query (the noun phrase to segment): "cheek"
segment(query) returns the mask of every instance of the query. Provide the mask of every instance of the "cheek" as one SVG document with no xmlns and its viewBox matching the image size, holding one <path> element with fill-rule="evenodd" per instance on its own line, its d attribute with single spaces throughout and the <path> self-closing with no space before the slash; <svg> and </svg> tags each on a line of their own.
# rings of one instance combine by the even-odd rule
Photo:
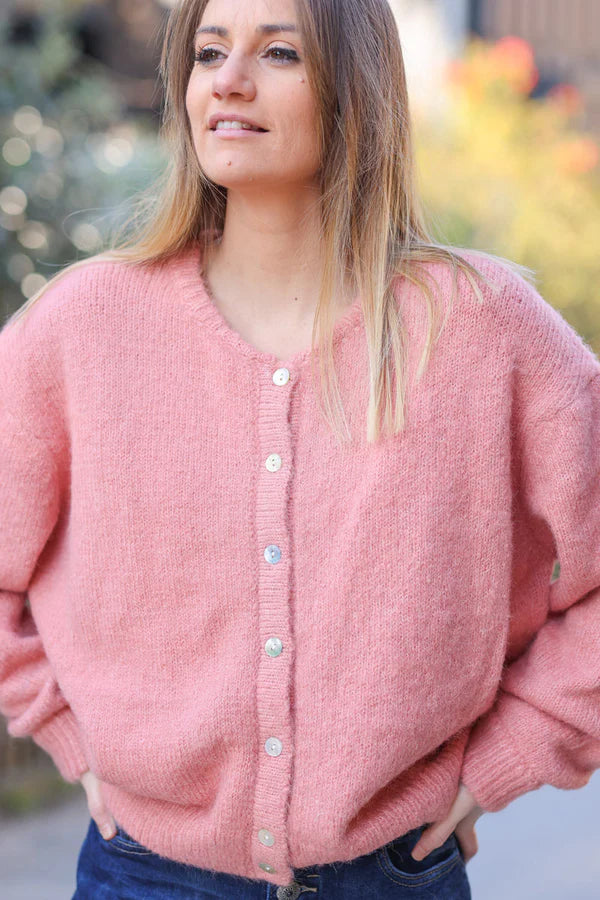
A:
<svg viewBox="0 0 600 900">
<path fill-rule="evenodd" d="M 203 114 L 204 102 L 201 91 L 200 91 L 192 78 L 188 84 L 185 99 L 185 104 L 192 128 L 196 128 Z"/>
<path fill-rule="evenodd" d="M 317 120 L 317 111 L 312 97 L 308 97 L 304 94 L 290 97 L 288 109 L 294 111 L 286 123 L 286 135 L 293 140 L 297 146 L 313 146 L 318 133 Z"/>
</svg>

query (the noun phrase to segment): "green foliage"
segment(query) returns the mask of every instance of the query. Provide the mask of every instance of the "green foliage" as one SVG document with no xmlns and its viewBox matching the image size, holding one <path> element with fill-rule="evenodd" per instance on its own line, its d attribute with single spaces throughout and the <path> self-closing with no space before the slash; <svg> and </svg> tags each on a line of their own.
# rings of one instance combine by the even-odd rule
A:
<svg viewBox="0 0 600 900">
<path fill-rule="evenodd" d="M 100 251 L 114 226 L 127 218 L 126 200 L 156 178 L 164 163 L 156 136 L 156 123 L 150 115 L 135 118 L 128 116 L 124 102 L 104 65 L 83 55 L 74 34 L 74 21 L 64 4 L 55 2 L 45 9 L 40 32 L 34 42 L 10 42 L 7 22 L 0 23 L 0 232 L 0 287 L 4 318 L 66 264 Z"/>
<path fill-rule="evenodd" d="M 415 114 L 420 191 L 437 239 L 447 243 L 489 250 L 532 267 L 538 275 L 538 289 L 588 341 L 597 354 L 600 350 L 600 175 L 598 142 L 581 128 L 582 99 L 574 85 L 558 85 L 545 98 L 531 95 L 539 79 L 530 45 L 518 38 L 509 37 L 492 44 L 473 39 L 461 60 L 454 61 L 449 70 L 445 111 L 431 118 L 423 109 Z"/>
</svg>

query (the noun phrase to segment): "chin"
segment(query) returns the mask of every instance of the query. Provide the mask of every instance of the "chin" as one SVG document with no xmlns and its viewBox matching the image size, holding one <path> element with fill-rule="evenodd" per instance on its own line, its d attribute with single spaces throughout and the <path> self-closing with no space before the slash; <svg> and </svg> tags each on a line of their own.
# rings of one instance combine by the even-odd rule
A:
<svg viewBox="0 0 600 900">
<path fill-rule="evenodd" d="M 218 165 L 202 166 L 202 170 L 207 177 L 214 182 L 225 188 L 244 185 L 253 186 L 258 184 L 273 185 L 274 181 L 274 175 L 272 172 L 254 171 L 250 168 L 236 161 L 233 155 L 230 157 L 232 165 L 228 166 L 225 162 Z"/>
</svg>

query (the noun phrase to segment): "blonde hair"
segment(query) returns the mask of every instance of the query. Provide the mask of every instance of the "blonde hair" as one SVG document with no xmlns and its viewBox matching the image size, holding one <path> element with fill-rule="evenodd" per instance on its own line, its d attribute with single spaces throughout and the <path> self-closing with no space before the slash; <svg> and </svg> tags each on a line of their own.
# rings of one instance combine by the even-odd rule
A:
<svg viewBox="0 0 600 900">
<path fill-rule="evenodd" d="M 294 0 L 299 28 L 302 35 L 307 72 L 319 109 L 321 229 L 325 263 L 312 332 L 312 347 L 318 341 L 325 416 L 338 436 L 339 414 L 343 412 L 332 354 L 333 302 L 350 277 L 361 299 L 368 353 L 370 390 L 367 417 L 367 440 L 374 443 L 384 431 L 400 432 L 405 426 L 405 336 L 393 282 L 400 275 L 420 287 L 427 304 L 429 328 L 419 367 L 420 378 L 439 333 L 434 336 L 434 324 L 440 321 L 428 281 L 427 263 L 443 263 L 452 267 L 454 300 L 459 268 L 466 275 L 479 302 L 484 299 L 475 277 L 494 287 L 481 271 L 461 256 L 462 249 L 437 243 L 427 229 L 417 193 L 408 94 L 402 50 L 396 21 L 387 0 Z M 224 225 L 228 191 L 205 177 L 195 152 L 184 98 L 193 64 L 193 37 L 209 0 L 183 0 L 166 19 L 159 70 L 165 95 L 160 137 L 168 147 L 168 163 L 158 179 L 135 198 L 133 215 L 114 233 L 107 251 L 66 266 L 10 318 L 18 319 L 56 282 L 71 270 L 103 260 L 145 265 L 168 259 L 195 242 L 202 257 Z M 470 250 L 484 260 L 494 260 L 529 279 L 532 270 L 493 254 Z"/>
</svg>

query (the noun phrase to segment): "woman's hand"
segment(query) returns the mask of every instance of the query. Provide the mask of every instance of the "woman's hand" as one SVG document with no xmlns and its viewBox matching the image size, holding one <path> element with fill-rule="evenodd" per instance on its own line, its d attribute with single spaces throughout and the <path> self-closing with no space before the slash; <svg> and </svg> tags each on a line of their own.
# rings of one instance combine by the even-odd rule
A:
<svg viewBox="0 0 600 900">
<path fill-rule="evenodd" d="M 104 839 L 109 840 L 115 836 L 117 830 L 115 821 L 110 813 L 106 808 L 102 799 L 100 789 L 100 782 L 96 775 L 89 770 L 80 776 L 80 781 L 86 792 L 89 811 L 92 818 L 98 827 Z"/>
<path fill-rule="evenodd" d="M 478 851 L 478 844 L 474 826 L 476 821 L 486 811 L 476 803 L 475 799 L 466 786 L 460 781 L 457 795 L 449 813 L 446 818 L 429 826 L 422 834 L 412 851 L 412 856 L 416 859 L 420 860 L 433 850 L 443 844 L 454 830 L 466 864 Z"/>
</svg>

